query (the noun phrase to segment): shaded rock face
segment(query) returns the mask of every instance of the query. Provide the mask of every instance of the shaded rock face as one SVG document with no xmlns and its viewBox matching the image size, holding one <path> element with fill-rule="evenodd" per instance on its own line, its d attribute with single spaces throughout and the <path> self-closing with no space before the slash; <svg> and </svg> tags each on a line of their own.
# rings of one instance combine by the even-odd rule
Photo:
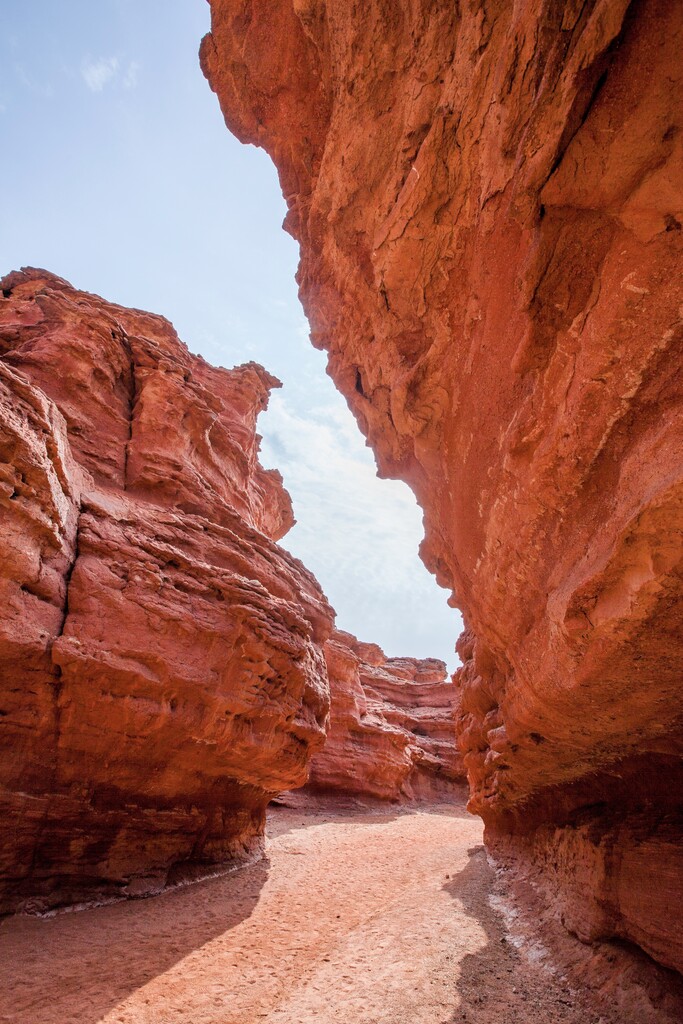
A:
<svg viewBox="0 0 683 1024">
<path fill-rule="evenodd" d="M 669 966 L 683 967 L 681 937 L 669 909 L 683 896 L 681 837 L 681 571 L 683 556 L 681 309 L 682 6 L 665 0 L 459 4 L 446 0 L 350 5 L 318 0 L 211 0 L 212 30 L 202 43 L 201 62 L 231 130 L 241 139 L 267 148 L 278 168 L 289 211 L 285 227 L 301 241 L 300 290 L 315 344 L 329 351 L 329 370 L 373 447 L 382 473 L 409 481 L 425 511 L 424 559 L 463 610 L 468 627 L 461 641 L 459 739 L 471 785 L 471 807 L 486 820 L 488 842 L 547 892 L 570 929 L 587 939 L 620 935 Z"/>
<path fill-rule="evenodd" d="M 211 865 L 254 854 L 260 848 L 265 807 L 272 792 L 305 782 L 310 754 L 323 744 L 329 698 L 323 647 L 334 616 L 311 573 L 273 542 L 293 524 L 290 501 L 278 474 L 260 467 L 255 423 L 277 381 L 254 363 L 229 371 L 214 368 L 188 352 L 167 320 L 104 302 L 41 270 L 10 274 L 0 284 L 0 601 L 0 764 L 2 817 L 0 911 L 111 894 L 143 894 Z"/>
<path fill-rule="evenodd" d="M 377 645 L 361 642 L 349 633 L 336 630 L 325 647 L 331 697 L 330 724 L 325 748 L 312 758 L 308 791 L 350 794 L 387 800 L 442 799 L 466 778 L 462 761 L 454 742 L 455 688 L 447 677 L 445 664 L 436 659 L 387 658 Z"/>
</svg>

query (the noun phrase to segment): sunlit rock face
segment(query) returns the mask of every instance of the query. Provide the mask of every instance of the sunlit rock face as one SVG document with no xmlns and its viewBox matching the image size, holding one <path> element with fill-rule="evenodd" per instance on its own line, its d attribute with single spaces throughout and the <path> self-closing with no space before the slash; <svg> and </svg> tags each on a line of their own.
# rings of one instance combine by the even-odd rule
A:
<svg viewBox="0 0 683 1024">
<path fill-rule="evenodd" d="M 324 749 L 312 758 L 308 793 L 332 793 L 399 801 L 444 799 L 453 793 L 454 785 L 465 782 L 464 766 L 454 741 L 454 724 L 456 689 L 447 676 L 445 664 L 436 659 L 387 658 L 377 645 L 361 642 L 349 633 L 336 630 L 325 647 L 331 694 L 330 726 Z"/>
<path fill-rule="evenodd" d="M 301 242 L 300 289 L 315 344 L 328 350 L 330 371 L 374 449 L 382 474 L 408 480 L 425 511 L 424 559 L 463 610 L 469 627 L 461 640 L 459 739 L 471 785 L 471 807 L 486 820 L 488 842 L 549 894 L 568 927 L 585 939 L 618 936 L 636 943 L 664 964 L 683 968 L 681 934 L 671 910 L 683 897 L 681 838 L 681 625 L 682 505 L 681 326 L 683 6 L 667 0 L 491 3 L 430 2 L 343 4 L 322 0 L 211 0 L 212 30 L 202 43 L 201 62 L 232 132 L 272 154 L 289 208 L 285 227 Z"/>
<path fill-rule="evenodd" d="M 323 744 L 329 697 L 323 646 L 332 626 L 332 612 L 311 573 L 274 542 L 293 522 L 290 501 L 278 475 L 258 464 L 256 419 L 278 382 L 253 362 L 227 372 L 191 355 L 164 318 L 110 304 L 40 270 L 6 276 L 0 299 L 0 708 L 2 836 L 0 840 L 0 910 L 39 907 L 103 895 L 147 893 L 211 865 L 255 854 L 260 849 L 265 806 L 273 792 L 305 782 L 310 755 Z"/>
</svg>

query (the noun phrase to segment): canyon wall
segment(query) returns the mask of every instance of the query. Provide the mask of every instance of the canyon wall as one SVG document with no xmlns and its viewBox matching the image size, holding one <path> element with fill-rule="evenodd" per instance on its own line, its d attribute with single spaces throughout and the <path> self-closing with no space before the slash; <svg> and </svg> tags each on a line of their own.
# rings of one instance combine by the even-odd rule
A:
<svg viewBox="0 0 683 1024">
<path fill-rule="evenodd" d="M 448 679 L 445 664 L 437 659 L 388 658 L 377 645 L 359 641 L 349 633 L 335 630 L 325 647 L 331 698 L 330 724 L 324 749 L 312 757 L 307 791 L 313 793 L 332 793 L 394 801 L 422 799 L 430 800 L 447 798 L 456 784 L 465 782 L 464 766 L 454 741 L 455 687 Z"/>
<path fill-rule="evenodd" d="M 43 271 L 25 270 L 0 281 L 0 601 L 0 798 L 3 826 L 0 842 L 0 912 L 104 896 L 145 894 L 218 864 L 253 856 L 261 849 L 265 807 L 273 793 L 305 782 L 310 755 L 323 745 L 330 696 L 323 650 L 334 616 L 312 574 L 274 542 L 293 524 L 290 501 L 278 473 L 259 466 L 256 420 L 278 382 L 253 362 L 230 371 L 214 368 L 188 352 L 166 319 L 102 301 Z"/>
<path fill-rule="evenodd" d="M 276 163 L 288 209 L 285 226 L 302 245 L 298 281 L 314 344 L 328 351 L 330 372 L 375 451 L 381 474 L 407 480 L 426 513 L 422 557 L 464 613 L 458 735 L 471 787 L 471 808 L 485 819 L 488 844 L 541 889 L 570 929 L 584 939 L 622 937 L 669 966 L 683 969 L 683 943 L 671 909 L 683 896 L 680 798 L 683 760 L 681 598 L 683 552 L 681 294 L 683 6 L 664 0 L 521 0 L 334 3 L 329 0 L 210 0 L 213 27 L 201 46 L 201 62 L 231 131 L 242 141 L 265 147 Z"/>
</svg>

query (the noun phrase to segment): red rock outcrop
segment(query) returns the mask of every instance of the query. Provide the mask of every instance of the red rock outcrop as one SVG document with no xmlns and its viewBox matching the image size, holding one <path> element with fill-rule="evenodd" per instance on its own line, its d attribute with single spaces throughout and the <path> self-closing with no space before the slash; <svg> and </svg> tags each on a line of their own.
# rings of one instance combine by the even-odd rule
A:
<svg viewBox="0 0 683 1024">
<path fill-rule="evenodd" d="M 166 319 L 108 303 L 42 271 L 27 270 L 0 281 L 0 601 L 0 800 L 3 822 L 0 846 L 0 911 L 12 910 L 30 900 L 35 907 L 111 894 L 143 894 L 211 865 L 256 853 L 261 843 L 265 807 L 273 792 L 305 782 L 310 754 L 322 745 L 329 702 L 323 647 L 334 616 L 312 574 L 274 542 L 294 521 L 279 474 L 259 466 L 256 420 L 277 381 L 253 362 L 230 371 L 213 368 L 187 351 Z"/>
<path fill-rule="evenodd" d="M 454 786 L 465 781 L 465 771 L 454 741 L 454 725 L 456 690 L 447 677 L 445 664 L 436 659 L 387 658 L 377 645 L 361 642 L 348 633 L 336 629 L 325 646 L 331 698 L 330 724 L 324 749 L 312 757 L 308 791 L 350 794 L 387 800 L 444 799 Z"/>
<path fill-rule="evenodd" d="M 683 944 L 671 907 L 683 897 L 681 670 L 683 666 L 681 607 L 683 552 L 681 295 L 683 6 L 666 0 L 543 0 L 340 4 L 324 0 L 211 0 L 212 28 L 201 47 L 202 66 L 236 137 L 265 148 L 275 160 L 289 210 L 285 226 L 301 243 L 300 292 L 316 344 L 329 352 L 329 369 L 376 453 L 381 473 L 409 481 L 425 511 L 424 559 L 465 613 L 459 739 L 470 778 L 472 809 L 485 817 L 488 840 L 548 893 L 569 927 L 586 940 L 619 935 L 671 967 L 683 968 Z"/>
</svg>

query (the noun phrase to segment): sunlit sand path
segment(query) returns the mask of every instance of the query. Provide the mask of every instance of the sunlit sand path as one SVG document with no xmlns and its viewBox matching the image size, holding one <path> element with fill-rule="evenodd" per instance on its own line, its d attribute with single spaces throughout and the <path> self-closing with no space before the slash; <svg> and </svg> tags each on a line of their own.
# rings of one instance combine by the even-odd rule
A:
<svg viewBox="0 0 683 1024">
<path fill-rule="evenodd" d="M 5 920 L 0 926 L 0 1021 L 16 1024 L 248 1024 L 253 1022 L 343 1024 L 432 1024 L 454 1022 L 522 1024 L 591 1021 L 547 971 L 527 963 L 505 937 L 503 923 L 489 902 L 493 874 L 483 853 L 481 822 L 456 805 L 416 810 L 313 812 L 279 809 L 271 813 L 267 861 L 157 897 L 43 919 L 25 917 Z"/>
</svg>

